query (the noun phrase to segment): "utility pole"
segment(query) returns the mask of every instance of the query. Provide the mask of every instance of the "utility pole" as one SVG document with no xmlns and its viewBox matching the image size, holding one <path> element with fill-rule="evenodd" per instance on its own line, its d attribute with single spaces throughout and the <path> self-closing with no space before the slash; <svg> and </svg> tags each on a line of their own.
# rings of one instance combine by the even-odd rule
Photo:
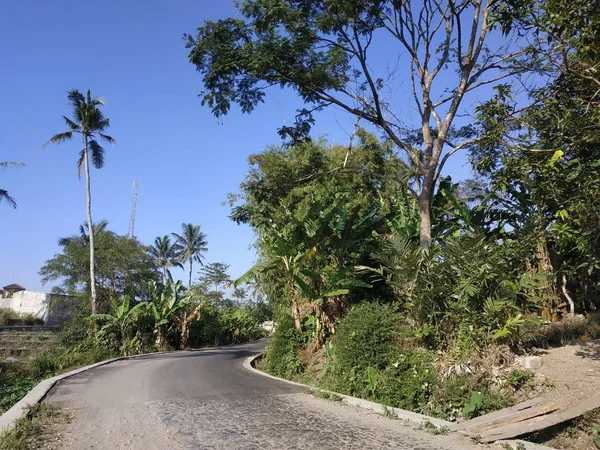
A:
<svg viewBox="0 0 600 450">
<path fill-rule="evenodd" d="M 137 199 L 139 187 L 139 181 L 134 179 L 133 185 L 133 189 L 132 204 L 128 236 L 129 238 L 133 238 L 134 236 L 135 219 L 137 203 Z"/>
</svg>

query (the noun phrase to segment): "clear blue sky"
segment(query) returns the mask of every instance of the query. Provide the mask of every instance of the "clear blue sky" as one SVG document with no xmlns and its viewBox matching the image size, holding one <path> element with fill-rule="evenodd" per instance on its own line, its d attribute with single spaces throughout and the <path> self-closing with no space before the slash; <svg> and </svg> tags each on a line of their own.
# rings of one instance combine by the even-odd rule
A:
<svg viewBox="0 0 600 450">
<path fill-rule="evenodd" d="M 140 180 L 135 234 L 143 242 L 150 245 L 156 236 L 178 231 L 182 222 L 200 223 L 210 242 L 206 260 L 230 263 L 233 277 L 242 274 L 254 261 L 252 230 L 228 220 L 229 207 L 221 205 L 229 192 L 235 192 L 247 170 L 246 157 L 280 141 L 275 129 L 293 121 L 295 110 L 300 103 L 292 91 L 272 90 L 266 103 L 249 116 L 234 111 L 219 124 L 206 108 L 200 106 L 201 79 L 188 60 L 181 34 L 194 31 L 204 20 L 234 16 L 233 1 L 179 0 L 175 2 L 130 0 L 107 0 L 102 2 L 30 0 L 0 3 L 0 159 L 25 162 L 26 167 L 12 168 L 0 174 L 0 184 L 19 202 L 16 211 L 0 203 L 0 286 L 14 282 L 36 291 L 51 289 L 41 285 L 38 269 L 58 251 L 57 238 L 75 233 L 85 218 L 84 180 L 78 181 L 76 163 L 80 145 L 77 141 L 42 149 L 42 144 L 54 134 L 65 129 L 61 116 L 71 114 L 65 98 L 67 89 L 87 90 L 106 99 L 105 115 L 111 119 L 109 134 L 118 139 L 116 147 L 107 147 L 105 168 L 92 171 L 93 220 L 109 220 L 109 227 L 120 234 L 128 233 L 133 179 Z M 326 135 L 331 142 L 346 142 L 354 120 L 333 109 L 319 116 L 315 135 Z M 463 159 L 458 157 L 445 170 L 455 176 L 464 174 Z M 406 87 L 397 93 L 407 96 Z M 183 272 L 173 274 L 185 278 Z"/>
</svg>

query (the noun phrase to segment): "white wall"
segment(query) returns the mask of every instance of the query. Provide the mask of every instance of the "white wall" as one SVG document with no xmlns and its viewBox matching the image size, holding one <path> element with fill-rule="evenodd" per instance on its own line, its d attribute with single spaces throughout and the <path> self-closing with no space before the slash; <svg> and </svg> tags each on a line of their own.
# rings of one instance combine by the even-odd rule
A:
<svg viewBox="0 0 600 450">
<path fill-rule="evenodd" d="M 85 300 L 81 297 L 25 291 L 14 292 L 11 298 L 0 298 L 0 308 L 9 308 L 19 313 L 32 314 L 36 317 L 42 319 L 45 325 L 56 325 L 62 319 L 70 316 L 73 310 Z"/>
<path fill-rule="evenodd" d="M 0 298 L 0 308 L 9 308 L 19 313 L 32 314 L 36 317 L 42 319 L 46 322 L 49 317 L 49 295 L 44 293 L 25 291 L 14 292 L 11 298 Z"/>
</svg>

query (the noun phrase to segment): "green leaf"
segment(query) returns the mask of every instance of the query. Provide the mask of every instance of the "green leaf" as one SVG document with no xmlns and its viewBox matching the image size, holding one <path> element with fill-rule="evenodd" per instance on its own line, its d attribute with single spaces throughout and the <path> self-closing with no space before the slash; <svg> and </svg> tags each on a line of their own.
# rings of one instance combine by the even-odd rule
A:
<svg viewBox="0 0 600 450">
<path fill-rule="evenodd" d="M 349 290 L 347 289 L 338 289 L 334 290 L 328 291 L 322 294 L 323 297 L 333 297 L 343 295 L 345 295 L 349 293 Z"/>
</svg>

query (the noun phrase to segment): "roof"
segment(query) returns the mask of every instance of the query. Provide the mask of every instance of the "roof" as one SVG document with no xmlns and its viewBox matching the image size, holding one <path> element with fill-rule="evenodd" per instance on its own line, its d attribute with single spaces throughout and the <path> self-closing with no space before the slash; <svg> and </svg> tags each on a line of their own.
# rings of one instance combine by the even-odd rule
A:
<svg viewBox="0 0 600 450">
<path fill-rule="evenodd" d="M 26 290 L 26 288 L 18 284 L 9 284 L 11 285 L 4 286 L 3 289 L 9 291 L 22 291 Z"/>
</svg>

